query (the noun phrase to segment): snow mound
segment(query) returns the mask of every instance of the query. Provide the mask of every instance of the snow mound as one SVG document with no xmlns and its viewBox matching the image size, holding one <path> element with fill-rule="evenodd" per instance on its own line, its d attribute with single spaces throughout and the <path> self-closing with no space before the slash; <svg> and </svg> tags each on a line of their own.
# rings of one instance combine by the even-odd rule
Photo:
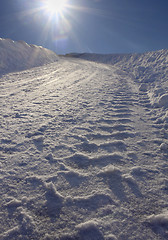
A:
<svg viewBox="0 0 168 240">
<path fill-rule="evenodd" d="M 168 107 L 168 94 L 163 94 L 159 99 L 158 103 L 159 107 Z"/>
<path fill-rule="evenodd" d="M 151 224 L 162 225 L 167 225 L 168 223 L 168 210 L 165 211 L 165 212 L 155 215 L 154 214 L 150 215 L 147 219 Z"/>
<path fill-rule="evenodd" d="M 160 149 L 163 151 L 168 151 L 168 144 L 167 143 L 163 143 L 160 145 Z"/>
<path fill-rule="evenodd" d="M 94 220 L 89 220 L 89 221 L 82 223 L 76 226 L 77 230 L 78 230 L 79 238 L 79 239 L 84 240 L 103 240 L 104 238 L 100 230 L 99 230 L 97 222 L 93 221 Z"/>
<path fill-rule="evenodd" d="M 116 167 L 110 164 L 111 165 L 109 165 L 105 167 L 104 167 L 102 171 L 100 171 L 99 175 L 110 176 L 115 175 L 119 175 L 120 177 L 121 173 L 121 170 L 120 172 L 119 168 Z"/>
<path fill-rule="evenodd" d="M 10 39 L 4 39 L 0 38 L 0 74 L 2 74 L 15 71 L 19 71 L 34 67 L 40 66 L 46 64 L 57 61 L 58 60 L 58 56 L 53 52 L 47 49 L 40 46 L 32 45 L 33 44 L 30 45 L 23 41 L 14 41 Z"/>
<path fill-rule="evenodd" d="M 107 236 L 106 239 L 107 240 L 117 240 L 116 236 L 112 234 L 111 234 Z"/>
</svg>

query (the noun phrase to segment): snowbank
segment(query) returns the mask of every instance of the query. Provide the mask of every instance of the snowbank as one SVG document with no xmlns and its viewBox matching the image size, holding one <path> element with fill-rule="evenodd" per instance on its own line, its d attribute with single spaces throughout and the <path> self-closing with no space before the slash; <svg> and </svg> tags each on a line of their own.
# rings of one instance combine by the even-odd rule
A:
<svg viewBox="0 0 168 240">
<path fill-rule="evenodd" d="M 155 82 L 153 81 L 158 80 L 158 76 L 159 77 L 165 78 L 168 74 L 167 68 L 168 66 L 168 50 L 158 50 L 160 51 L 149 52 L 141 54 L 91 54 L 87 53 L 79 54 L 68 54 L 67 56 L 85 59 L 86 60 L 109 64 L 117 66 L 121 68 L 127 72 L 132 73 L 136 79 L 141 82 L 148 83 Z"/>
<path fill-rule="evenodd" d="M 40 46 L 32 45 L 28 45 L 26 42 L 22 41 L 15 41 L 8 39 L 4 39 L 0 38 L 0 74 L 3 74 L 9 72 L 24 70 L 30 68 L 39 66 L 53 62 L 58 60 L 58 56 L 53 52 Z"/>
<path fill-rule="evenodd" d="M 167 108 L 168 106 L 167 102 L 168 98 L 168 88 L 167 84 L 168 74 L 168 50 L 160 50 L 158 51 L 148 52 L 140 54 L 91 54 L 87 53 L 77 54 L 67 54 L 66 57 L 71 57 L 84 59 L 90 61 L 112 65 L 119 69 L 123 71 L 123 78 L 125 74 L 129 74 L 130 78 L 139 85 L 139 91 L 143 92 L 147 92 L 148 96 L 149 96 L 151 105 L 154 106 Z"/>
</svg>

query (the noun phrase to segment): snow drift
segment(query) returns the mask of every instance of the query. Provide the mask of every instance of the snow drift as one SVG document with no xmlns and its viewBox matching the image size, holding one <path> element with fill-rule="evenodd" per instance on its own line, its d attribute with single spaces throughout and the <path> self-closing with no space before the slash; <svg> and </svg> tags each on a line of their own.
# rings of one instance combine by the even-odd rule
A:
<svg viewBox="0 0 168 240">
<path fill-rule="evenodd" d="M 130 75 L 130 77 L 134 79 L 135 82 L 139 83 L 139 90 L 143 92 L 147 92 L 151 102 L 151 104 L 160 107 L 168 107 L 168 86 L 167 82 L 168 76 L 168 50 L 160 50 L 158 51 L 148 52 L 140 54 L 93 54 L 87 53 L 77 54 L 67 54 L 66 57 L 71 57 L 84 59 L 90 61 L 101 63 L 108 64 L 116 67 Z"/>
<path fill-rule="evenodd" d="M 68 54 L 65 56 L 69 56 L 73 57 L 80 58 L 87 60 L 101 63 L 110 64 L 114 66 L 119 67 L 128 72 L 133 74 L 136 79 L 140 82 L 149 83 L 153 82 L 159 78 L 157 77 L 162 77 L 162 80 L 163 78 L 168 76 L 168 50 L 158 50 L 160 51 L 148 52 L 140 54 L 91 54 L 87 53 L 79 54 Z"/>
<path fill-rule="evenodd" d="M 56 61 L 59 57 L 53 52 L 47 49 L 40 46 L 32 45 L 33 44 L 30 45 L 23 41 L 14 41 L 10 39 L 4 39 L 0 38 L 0 74 L 6 73 L 9 72 L 18 71 L 47 64 Z"/>
</svg>

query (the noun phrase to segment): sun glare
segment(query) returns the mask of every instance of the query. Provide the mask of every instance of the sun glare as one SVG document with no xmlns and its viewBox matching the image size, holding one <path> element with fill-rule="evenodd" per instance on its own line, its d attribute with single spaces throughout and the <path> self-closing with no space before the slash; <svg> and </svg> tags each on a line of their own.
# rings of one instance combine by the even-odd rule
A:
<svg viewBox="0 0 168 240">
<path fill-rule="evenodd" d="M 62 13 L 66 6 L 67 0 L 46 0 L 44 6 L 44 7 L 47 11 L 47 12 L 52 15 L 56 14 L 54 15 L 60 14 Z"/>
</svg>

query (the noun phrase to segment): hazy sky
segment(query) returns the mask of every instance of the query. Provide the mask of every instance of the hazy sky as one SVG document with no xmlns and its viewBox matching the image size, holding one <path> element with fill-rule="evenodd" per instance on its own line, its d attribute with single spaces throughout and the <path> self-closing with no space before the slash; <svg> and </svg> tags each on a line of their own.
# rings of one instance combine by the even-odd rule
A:
<svg viewBox="0 0 168 240">
<path fill-rule="evenodd" d="M 168 0 L 67 0 L 67 5 L 62 12 L 62 15 L 52 15 L 43 8 L 45 0 L 0 0 L 0 38 L 10 38 L 14 40 L 23 40 L 29 43 L 40 45 L 51 49 L 60 54 L 72 52 L 115 53 L 141 52 L 162 49 L 168 49 Z"/>
</svg>

